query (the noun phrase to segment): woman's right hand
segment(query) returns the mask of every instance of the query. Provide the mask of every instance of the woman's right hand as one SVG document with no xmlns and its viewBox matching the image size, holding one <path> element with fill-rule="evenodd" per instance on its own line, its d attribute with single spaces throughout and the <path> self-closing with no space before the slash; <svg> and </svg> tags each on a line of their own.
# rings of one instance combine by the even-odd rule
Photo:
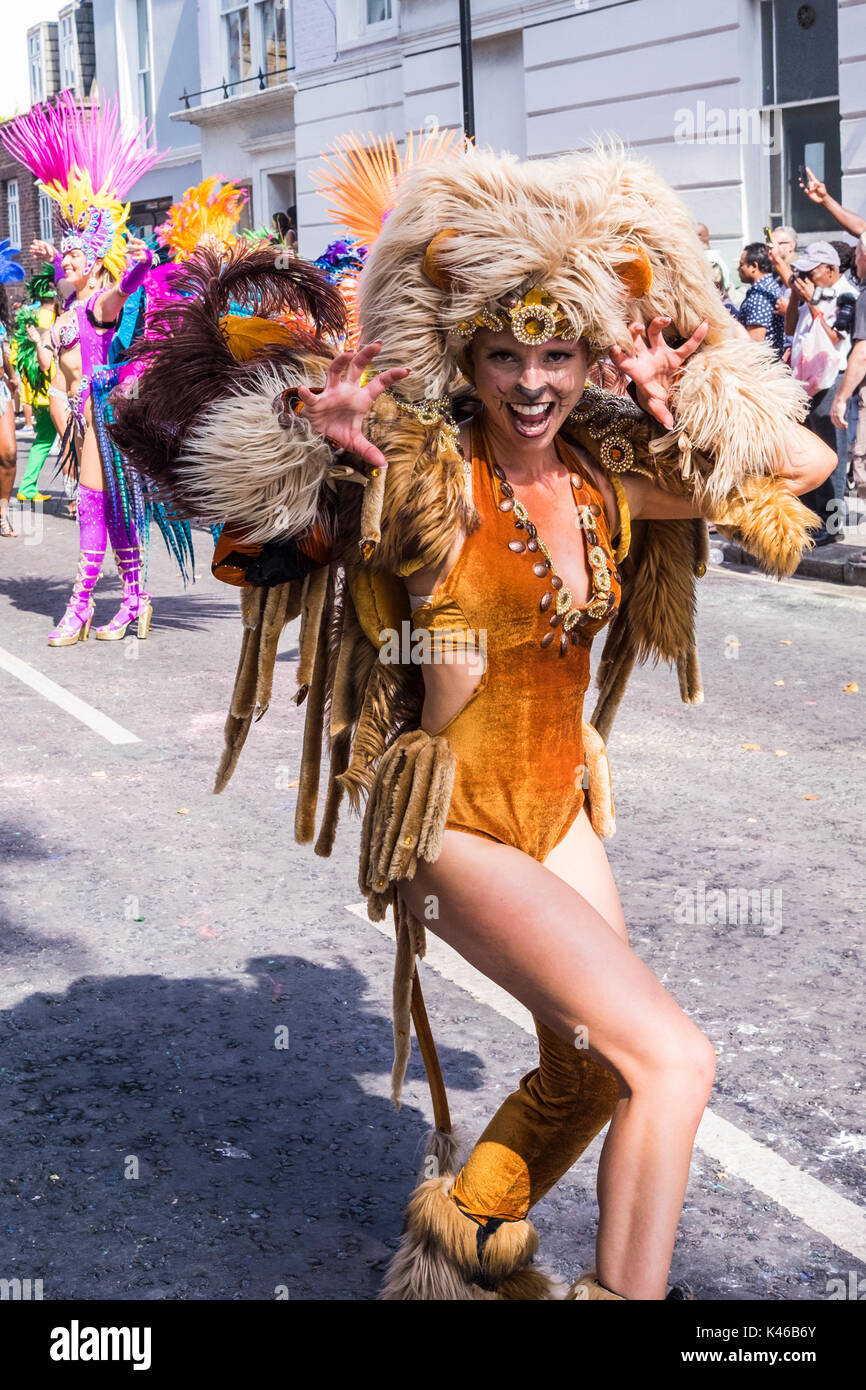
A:
<svg viewBox="0 0 866 1390">
<path fill-rule="evenodd" d="M 38 239 L 32 242 L 30 248 L 30 255 L 39 259 L 53 261 L 56 255 L 56 251 L 53 245 L 44 240 Z"/>
<path fill-rule="evenodd" d="M 391 368 L 370 380 L 364 387 L 360 385 L 361 376 L 383 346 L 380 341 L 363 346 L 356 352 L 343 352 L 333 359 L 328 370 L 325 387 L 318 394 L 305 387 L 297 387 L 297 394 L 304 403 L 303 415 L 313 430 L 373 467 L 387 467 L 387 459 L 363 434 L 361 428 L 363 421 L 376 399 L 394 382 L 408 375 L 409 369 L 401 367 Z"/>
<path fill-rule="evenodd" d="M 27 335 L 31 342 L 37 345 L 40 345 L 42 340 L 42 335 L 38 328 L 35 325 L 31 324 L 27 326 L 26 331 Z"/>
</svg>

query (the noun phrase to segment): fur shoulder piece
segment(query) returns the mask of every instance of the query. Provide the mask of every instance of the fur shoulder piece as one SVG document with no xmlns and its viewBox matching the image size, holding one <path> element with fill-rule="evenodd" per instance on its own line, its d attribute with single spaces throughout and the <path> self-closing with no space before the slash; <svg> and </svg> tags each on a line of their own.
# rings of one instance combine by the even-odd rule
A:
<svg viewBox="0 0 866 1390">
<path fill-rule="evenodd" d="M 652 478 L 657 478 L 658 470 L 654 465 L 648 449 L 653 436 L 653 422 L 629 396 L 605 391 L 587 383 L 582 398 L 568 417 L 562 429 L 563 435 L 581 445 L 609 473 L 638 472 Z"/>
<path fill-rule="evenodd" d="M 359 503 L 357 487 L 348 492 L 341 507 L 340 534 L 349 539 L 356 536 L 370 542 L 363 554 L 370 568 L 403 576 L 422 568 L 443 563 L 460 533 L 468 535 L 478 526 L 478 516 L 470 495 L 465 462 L 451 418 L 429 406 L 413 407 L 385 393 L 379 398 L 365 421 L 365 434 L 384 454 L 389 464 L 378 479 L 369 480 L 364 489 L 365 497 Z M 350 516 L 349 511 L 369 513 L 369 525 L 365 525 L 365 516 Z M 369 509 L 368 501 L 376 499 L 377 505 Z"/>
<path fill-rule="evenodd" d="M 767 393 L 759 408 L 751 399 L 744 399 L 738 383 L 732 394 L 723 373 L 710 393 L 708 381 L 715 380 L 717 364 L 714 358 L 708 366 L 695 354 L 694 376 L 686 387 L 687 372 L 683 374 L 675 407 L 678 429 L 667 432 L 632 400 L 589 385 L 562 432 L 576 441 L 610 474 L 638 472 L 651 479 L 657 486 L 691 499 L 709 521 L 726 526 L 767 571 L 781 576 L 792 574 L 805 551 L 811 547 L 809 530 L 817 524 L 814 516 L 769 468 L 773 457 L 784 456 L 781 440 L 788 439 L 804 408 L 800 388 L 784 369 L 763 360 L 756 365 L 769 371 L 765 378 L 758 374 L 755 388 L 759 396 L 763 385 Z M 705 408 L 707 397 L 722 393 L 712 419 L 707 417 L 692 438 L 681 425 L 684 413 L 691 420 Z M 774 440 L 781 454 L 768 455 L 768 438 Z M 708 448 L 716 443 L 723 455 L 720 461 Z M 700 438 L 708 451 L 695 447 Z"/>
</svg>

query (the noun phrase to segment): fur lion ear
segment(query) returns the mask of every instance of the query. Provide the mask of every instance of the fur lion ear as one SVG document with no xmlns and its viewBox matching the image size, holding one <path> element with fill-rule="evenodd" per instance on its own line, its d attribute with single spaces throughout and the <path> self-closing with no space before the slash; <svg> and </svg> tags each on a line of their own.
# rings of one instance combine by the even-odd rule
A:
<svg viewBox="0 0 866 1390">
<path fill-rule="evenodd" d="M 646 251 L 638 245 L 626 242 L 622 250 L 628 254 L 628 259 L 615 263 L 615 269 L 628 294 L 629 299 L 640 299 L 647 295 L 652 285 L 653 279 L 652 266 Z"/>
<path fill-rule="evenodd" d="M 439 254 L 448 241 L 459 235 L 455 228 L 446 228 L 439 231 L 428 244 L 422 262 L 422 271 L 429 280 L 443 290 L 450 290 L 452 282 L 450 276 L 439 261 Z"/>
</svg>

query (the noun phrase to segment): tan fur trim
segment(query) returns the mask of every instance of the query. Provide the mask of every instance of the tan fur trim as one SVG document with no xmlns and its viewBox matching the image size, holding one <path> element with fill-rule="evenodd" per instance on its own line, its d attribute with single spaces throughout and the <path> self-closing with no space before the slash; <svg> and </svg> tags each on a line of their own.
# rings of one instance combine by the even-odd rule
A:
<svg viewBox="0 0 866 1390">
<path fill-rule="evenodd" d="M 328 583 L 328 568 L 324 566 L 312 570 L 304 581 L 301 596 L 301 624 L 299 640 L 299 659 L 296 676 L 298 687 L 309 686 L 312 679 L 314 661 L 319 639 L 319 628 L 322 621 L 323 612 Z"/>
<path fill-rule="evenodd" d="M 267 711 L 271 698 L 274 672 L 279 640 L 286 624 L 298 616 L 300 609 L 300 594 L 301 586 L 299 582 L 287 582 L 269 587 L 263 607 L 256 681 L 255 699 L 257 711 L 256 718 L 261 718 Z"/>
<path fill-rule="evenodd" d="M 399 1248 L 391 1263 L 380 1298 L 387 1301 L 488 1301 L 496 1299 L 549 1300 L 561 1297 L 558 1285 L 542 1271 L 528 1265 L 538 1246 L 537 1233 L 529 1220 L 501 1224 L 486 1240 L 479 1264 L 477 1223 L 460 1211 L 449 1195 L 454 1181 L 453 1173 L 423 1181 L 414 1192 L 408 1206 L 406 1224 Z M 495 1283 L 495 1289 L 482 1289 L 473 1279 Z"/>
<path fill-rule="evenodd" d="M 340 804 L 345 793 L 345 787 L 339 780 L 340 775 L 345 771 L 348 764 L 350 741 L 350 730 L 346 729 L 331 742 L 328 786 L 318 835 L 313 850 L 318 856 L 329 857 L 333 848 L 338 821 Z"/>
<path fill-rule="evenodd" d="M 703 509 L 719 504 L 735 488 L 751 477 L 772 472 L 791 452 L 796 441 L 796 425 L 806 417 L 809 398 L 767 345 L 736 340 L 700 350 L 689 360 L 673 394 L 673 408 L 678 434 L 685 434 L 695 450 L 712 459 L 712 469 L 705 477 L 698 471 L 695 476 L 695 499 Z"/>
<path fill-rule="evenodd" d="M 563 1301 L 566 1295 L 567 1285 L 539 1267 L 527 1267 L 506 1277 L 497 1285 L 496 1294 L 501 1301 Z"/>
<path fill-rule="evenodd" d="M 626 1301 L 623 1297 L 613 1292 L 600 1284 L 594 1270 L 591 1273 L 581 1276 L 571 1287 L 566 1295 L 566 1301 L 576 1300 L 583 1301 Z"/>
<path fill-rule="evenodd" d="M 719 529 L 734 534 L 739 542 L 769 572 L 784 576 L 794 573 L 805 551 L 810 550 L 814 543 L 808 531 L 820 527 L 820 519 L 789 491 L 783 479 L 766 477 L 747 480 L 737 494 L 726 498 L 712 513 L 712 519 Z"/>
<path fill-rule="evenodd" d="M 379 524 L 382 537 L 369 562 L 372 569 L 385 570 L 395 575 L 408 574 L 415 568 L 444 563 L 459 533 L 468 534 L 478 526 L 478 516 L 466 490 L 463 460 L 449 432 L 441 427 L 425 425 L 399 408 L 395 400 L 386 394 L 380 397 L 365 421 L 365 434 L 388 459 Z M 341 510 L 341 526 L 353 526 L 353 517 Z M 357 508 L 357 501 L 343 490 L 344 505 Z M 352 530 L 346 530 L 344 534 L 360 534 L 360 517 Z"/>
<path fill-rule="evenodd" d="M 695 588 L 694 559 L 694 534 L 691 522 L 687 520 L 652 521 L 647 524 L 639 567 L 635 572 L 628 608 L 628 623 L 635 645 L 637 660 L 642 662 L 648 659 L 673 661 L 691 645 L 694 626 Z"/>
<path fill-rule="evenodd" d="M 448 1194 L 454 1180 L 453 1173 L 421 1183 L 410 1199 L 406 1219 L 406 1227 L 398 1250 L 389 1267 L 380 1297 L 384 1301 L 473 1301 L 494 1299 L 495 1295 L 470 1283 L 481 1271 L 477 1256 L 477 1225 L 460 1211 Z"/>
<path fill-rule="evenodd" d="M 188 432 L 177 466 L 178 488 L 195 514 L 231 517 L 233 533 L 244 542 L 264 542 L 284 535 L 296 535 L 312 524 L 317 512 L 320 488 L 335 458 L 330 446 L 299 416 L 288 429 L 281 425 L 272 407 L 273 399 L 287 388 L 298 384 L 321 385 L 325 381 L 322 360 L 307 356 L 303 374 L 264 364 L 252 380 L 245 376 L 237 392 L 211 404 L 203 419 Z"/>
<path fill-rule="evenodd" d="M 704 317 L 710 321 L 710 343 L 730 337 L 730 321 L 713 286 L 706 257 L 695 232 L 692 214 L 648 162 L 627 155 L 620 145 L 556 159 L 525 161 L 472 148 L 464 156 L 420 169 L 400 186 L 397 204 L 370 253 L 360 287 L 360 314 L 365 340 L 383 339 L 380 367 L 411 365 L 413 374 L 399 388 L 405 395 L 443 394 L 450 385 L 464 340 L 446 336 L 459 321 L 472 318 L 508 291 L 540 284 L 558 301 L 578 334 L 599 350 L 613 342 L 630 349 L 628 326 L 638 304 L 645 318 L 662 313 L 671 315 L 676 331 L 687 337 Z M 647 297 L 630 302 L 619 274 L 632 246 L 640 249 L 650 261 L 654 281 Z M 424 253 L 435 235 L 447 226 L 458 233 L 436 247 L 446 289 L 433 284 L 423 273 Z"/>
<path fill-rule="evenodd" d="M 229 710 L 224 730 L 224 749 L 215 777 L 214 794 L 221 793 L 231 779 L 251 725 L 256 696 L 261 621 L 264 604 L 264 591 L 258 588 L 246 588 L 241 590 L 240 602 L 243 627 L 241 647 Z"/>
<path fill-rule="evenodd" d="M 681 698 L 684 703 L 693 704 L 701 704 L 704 698 L 698 656 L 696 646 L 693 642 L 686 653 L 680 655 L 677 659 L 677 669 Z"/>
<path fill-rule="evenodd" d="M 297 800 L 295 813 L 294 834 L 297 843 L 311 843 L 314 837 L 316 811 L 321 770 L 324 713 L 325 709 L 328 626 L 327 622 L 328 598 L 326 593 L 320 612 L 316 635 L 317 641 L 310 679 Z M 325 575 L 329 590 L 332 586 L 330 571 L 326 569 Z M 317 590 L 314 586 L 312 595 L 308 594 L 311 604 Z"/>
<path fill-rule="evenodd" d="M 529 1262 L 538 1251 L 538 1235 L 531 1221 L 526 1219 L 512 1222 L 505 1222 L 492 1233 L 484 1244 L 482 1252 L 482 1267 L 491 1279 L 498 1281 Z"/>
<path fill-rule="evenodd" d="M 604 742 L 595 728 L 584 719 L 582 726 L 584 755 L 589 775 L 589 792 L 590 816 L 592 827 L 599 836 L 609 838 L 614 834 L 616 828 L 610 768 Z"/>
</svg>

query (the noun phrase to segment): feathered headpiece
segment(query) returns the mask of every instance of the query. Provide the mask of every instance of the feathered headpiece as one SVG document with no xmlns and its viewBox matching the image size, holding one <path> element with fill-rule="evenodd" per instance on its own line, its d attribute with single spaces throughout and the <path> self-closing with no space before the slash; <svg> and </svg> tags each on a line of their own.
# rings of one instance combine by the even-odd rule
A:
<svg viewBox="0 0 866 1390">
<path fill-rule="evenodd" d="M 147 126 L 123 127 L 117 97 L 82 107 L 68 91 L 61 93 L 53 106 L 37 104 L 25 115 L 17 117 L 0 128 L 0 137 L 7 151 L 38 178 L 47 194 L 60 206 L 61 254 L 73 249 L 84 250 L 87 270 L 99 260 L 114 278 L 119 278 L 124 269 L 124 237 L 130 208 L 121 201 L 139 178 L 156 163 L 160 152 L 146 144 L 150 133 Z"/>
<path fill-rule="evenodd" d="M 8 238 L 0 239 L 0 284 L 24 281 L 26 273 L 24 267 L 14 258 L 20 255 L 20 248 L 13 247 Z"/>
<path fill-rule="evenodd" d="M 198 185 L 187 189 L 181 201 L 172 205 L 165 222 L 156 229 L 156 235 L 178 261 L 185 261 L 202 245 L 225 253 L 237 240 L 235 230 L 243 208 L 249 197 L 247 191 L 230 181 L 220 187 L 220 176 L 210 176 Z"/>
<path fill-rule="evenodd" d="M 348 345 L 353 346 L 358 341 L 357 291 L 358 277 L 369 249 L 377 239 L 394 207 L 400 183 L 410 169 L 447 159 L 459 153 L 465 144 L 455 130 L 435 130 L 431 132 L 409 132 L 402 154 L 394 136 L 376 137 L 368 135 L 366 144 L 354 132 L 337 138 L 323 159 L 325 168 L 310 173 L 311 181 L 328 201 L 328 219 L 349 229 L 350 239 L 333 241 L 315 262 L 338 287 L 346 302 L 349 315 Z"/>
</svg>

